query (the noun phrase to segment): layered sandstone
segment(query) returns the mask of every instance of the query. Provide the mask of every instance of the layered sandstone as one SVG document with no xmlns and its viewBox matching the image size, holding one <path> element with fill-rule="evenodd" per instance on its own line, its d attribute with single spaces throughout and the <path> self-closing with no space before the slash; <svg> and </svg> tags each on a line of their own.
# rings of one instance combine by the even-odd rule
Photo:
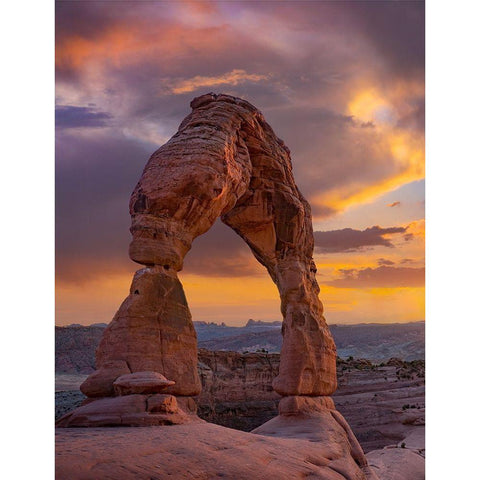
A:
<svg viewBox="0 0 480 480">
<path fill-rule="evenodd" d="M 163 394 L 129 394 L 122 396 L 101 398 L 84 402 L 80 407 L 65 415 L 57 423 L 57 427 L 99 427 L 122 426 L 132 426 L 139 427 L 199 423 L 204 422 L 196 416 L 196 404 L 190 397 L 177 397 L 181 400 L 180 405 L 175 396 Z"/>
<path fill-rule="evenodd" d="M 96 363 L 97 369 L 81 386 L 81 391 L 89 397 L 106 397 L 114 395 L 114 382 L 119 376 L 136 372 L 149 371 L 157 372 L 165 376 L 176 384 L 164 390 L 168 393 L 187 396 L 194 396 L 200 392 L 201 386 L 196 369 L 197 359 L 196 335 L 182 285 L 178 279 L 175 271 L 167 271 L 161 266 L 143 268 L 135 273 L 128 296 L 105 331 L 96 353 Z"/>
<path fill-rule="evenodd" d="M 282 358 L 279 374 L 272 385 L 280 395 L 330 395 L 336 388 L 335 363 L 336 353 L 335 346 L 323 316 L 323 307 L 318 298 L 319 288 L 315 278 L 316 268 L 312 258 L 314 245 L 310 207 L 295 184 L 289 150 L 268 125 L 260 111 L 246 101 L 231 96 L 209 94 L 192 100 L 192 113 L 185 118 L 176 134 L 151 156 L 131 197 L 130 210 L 132 218 L 130 255 L 133 260 L 144 265 L 159 265 L 166 269 L 178 271 L 195 238 L 208 230 L 219 217 L 245 240 L 254 255 L 266 268 L 279 290 L 284 321 L 282 328 L 283 335 Z"/>
<path fill-rule="evenodd" d="M 311 479 L 324 480 L 361 480 L 367 477 L 349 461 L 345 462 L 343 456 L 349 457 L 350 453 L 344 443 L 346 437 L 338 428 L 329 438 L 330 443 L 316 443 L 300 438 L 281 438 L 253 434 L 206 423 L 185 424 L 151 428 L 56 429 L 56 479 L 61 480 L 95 480 L 102 479 L 143 480 L 173 478 L 178 479 L 213 479 L 222 478 L 240 480 L 274 479 L 279 480 Z M 401 480 L 411 480 L 406 477 Z"/>
<path fill-rule="evenodd" d="M 177 275 L 194 239 L 208 230 L 219 217 L 245 240 L 254 255 L 266 268 L 279 290 L 284 321 L 282 326 L 283 342 L 279 375 L 273 380 L 273 388 L 281 395 L 330 395 L 336 389 L 335 346 L 322 313 L 323 308 L 318 296 L 319 288 L 315 278 L 316 267 L 313 261 L 313 232 L 309 205 L 295 185 L 289 150 L 276 136 L 259 111 L 246 101 L 225 95 L 208 94 L 192 100 L 192 112 L 181 124 L 177 133 L 151 156 L 131 197 L 130 212 L 132 217 L 130 255 L 133 260 L 145 266 L 135 274 L 129 295 L 106 330 L 96 354 L 96 371 L 82 384 L 81 391 L 89 397 L 105 397 L 115 395 L 113 383 L 121 375 L 143 371 L 159 372 L 176 383 L 166 391 L 175 395 L 194 396 L 200 392 L 200 383 L 196 368 L 196 337 L 187 303 Z"/>
</svg>

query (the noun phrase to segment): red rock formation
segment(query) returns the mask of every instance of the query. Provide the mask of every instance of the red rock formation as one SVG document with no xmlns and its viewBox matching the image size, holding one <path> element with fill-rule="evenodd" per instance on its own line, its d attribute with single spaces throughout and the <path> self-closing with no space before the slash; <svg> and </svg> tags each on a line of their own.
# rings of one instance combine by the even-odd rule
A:
<svg viewBox="0 0 480 480">
<path fill-rule="evenodd" d="M 164 391 L 175 395 L 192 396 L 200 394 L 201 386 L 197 371 L 197 348 L 196 335 L 182 286 L 174 270 L 165 270 L 163 266 L 145 267 L 135 273 L 128 296 L 105 331 L 96 353 L 96 363 L 97 369 L 81 386 L 82 392 L 89 397 L 105 397 L 114 395 L 113 383 L 119 376 L 130 373 L 145 371 L 158 372 L 176 383 Z"/>
<path fill-rule="evenodd" d="M 318 298 L 319 288 L 315 278 L 316 268 L 312 258 L 314 244 L 310 208 L 294 182 L 289 149 L 276 136 L 259 111 L 246 101 L 231 96 L 208 94 L 193 100 L 191 104 L 193 111 L 181 124 L 178 132 L 152 155 L 131 198 L 130 207 L 133 240 L 130 246 L 130 255 L 133 260 L 144 265 L 154 265 L 177 271 L 182 268 L 183 260 L 195 238 L 208 230 L 219 217 L 245 240 L 255 256 L 266 268 L 279 290 L 284 320 L 282 358 L 279 375 L 274 382 L 274 389 L 282 395 L 329 395 L 336 389 L 335 346 L 323 316 L 323 307 Z"/>
<path fill-rule="evenodd" d="M 177 383 L 167 391 L 177 395 L 197 395 L 201 390 L 196 368 L 196 337 L 182 287 L 176 276 L 194 239 L 208 230 L 219 217 L 245 240 L 255 256 L 266 268 L 279 289 L 283 318 L 283 342 L 279 375 L 273 382 L 274 389 L 281 395 L 330 395 L 336 388 L 336 349 L 322 313 L 323 308 L 318 296 L 319 288 L 315 278 L 316 269 L 312 257 L 314 247 L 310 207 L 295 185 L 289 150 L 276 136 L 259 111 L 246 101 L 225 95 L 208 94 L 193 100 L 191 104 L 193 110 L 180 125 L 178 132 L 151 156 L 131 197 L 130 212 L 132 217 L 130 255 L 133 260 L 146 266 L 135 274 L 130 293 L 105 332 L 96 356 L 97 370 L 81 387 L 86 396 L 108 396 L 113 394 L 113 381 L 128 371 L 157 371 Z"/>
</svg>

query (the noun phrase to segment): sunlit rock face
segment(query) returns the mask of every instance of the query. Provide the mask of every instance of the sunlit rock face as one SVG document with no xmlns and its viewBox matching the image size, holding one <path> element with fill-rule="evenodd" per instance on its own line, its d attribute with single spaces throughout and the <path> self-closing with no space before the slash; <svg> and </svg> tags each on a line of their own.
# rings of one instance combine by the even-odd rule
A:
<svg viewBox="0 0 480 480">
<path fill-rule="evenodd" d="M 279 290 L 283 317 L 283 343 L 279 376 L 274 381 L 274 388 L 280 395 L 330 395 L 336 389 L 335 346 L 323 316 L 323 307 L 318 298 L 319 288 L 315 278 L 316 268 L 312 258 L 314 246 L 310 207 L 295 184 L 289 150 L 266 122 L 261 112 L 245 100 L 225 95 L 206 94 L 191 101 L 192 113 L 185 118 L 176 134 L 151 156 L 131 197 L 130 212 L 132 217 L 130 258 L 143 265 L 161 267 L 168 272 L 181 270 L 184 258 L 195 238 L 208 230 L 219 217 L 245 240 L 260 263 L 265 266 Z M 174 375 L 165 375 L 178 383 Z"/>
<path fill-rule="evenodd" d="M 130 258 L 143 266 L 134 276 L 129 294 L 105 331 L 96 353 L 96 369 L 81 386 L 82 393 L 93 399 L 122 396 L 126 391 L 118 387 L 118 378 L 141 373 L 140 378 L 166 378 L 171 384 L 162 388 L 162 394 L 186 398 L 197 396 L 202 389 L 197 369 L 197 340 L 186 298 L 177 274 L 195 238 L 210 229 L 218 217 L 244 239 L 259 262 L 264 265 L 278 288 L 281 300 L 283 344 L 281 352 L 279 374 L 273 381 L 273 389 L 282 396 L 328 396 L 336 390 L 336 349 L 323 315 L 323 308 L 318 296 L 319 288 L 315 278 L 316 268 L 312 257 L 314 245 L 310 207 L 295 184 L 289 150 L 276 135 L 256 108 L 244 100 L 225 95 L 206 94 L 191 101 L 192 112 L 182 122 L 177 133 L 151 156 L 130 199 L 132 241 L 129 250 Z M 140 393 L 137 385 L 126 392 L 143 395 L 155 393 L 158 386 L 156 382 Z M 89 406 L 85 415 L 99 425 L 97 407 Z M 138 424 L 149 424 L 151 412 L 140 412 Z M 111 405 L 130 405 L 135 404 L 124 399 L 112 401 Z M 74 414 L 68 422 L 77 422 Z M 126 421 L 125 411 L 121 421 Z"/>
</svg>

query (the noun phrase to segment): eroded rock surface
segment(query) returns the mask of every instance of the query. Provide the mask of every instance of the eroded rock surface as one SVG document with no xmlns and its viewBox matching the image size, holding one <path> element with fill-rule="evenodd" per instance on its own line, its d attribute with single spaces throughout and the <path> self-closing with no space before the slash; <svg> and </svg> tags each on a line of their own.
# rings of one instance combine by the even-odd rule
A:
<svg viewBox="0 0 480 480">
<path fill-rule="evenodd" d="M 378 480 L 376 474 L 371 470 L 364 453 L 347 422 L 335 408 L 333 400 L 326 396 L 317 397 L 297 396 L 282 397 L 279 406 L 279 415 L 252 431 L 252 433 L 267 436 L 295 439 L 303 439 L 331 449 L 330 468 L 346 479 L 355 479 Z"/>
<path fill-rule="evenodd" d="M 368 453 L 366 457 L 369 463 L 371 468 L 381 480 L 425 480 L 425 459 L 416 452 L 405 448 L 385 448 L 381 450 L 376 450 Z"/>
<path fill-rule="evenodd" d="M 109 397 L 88 401 L 70 413 L 62 417 L 56 424 L 60 427 L 99 427 L 122 426 L 153 426 L 182 424 L 204 422 L 196 416 L 195 403 L 184 402 L 179 406 L 176 398 L 172 395 L 156 394 L 149 395 L 135 394 L 116 397 Z M 185 400 L 186 396 L 181 398 Z"/>
<path fill-rule="evenodd" d="M 146 371 L 147 372 L 135 372 L 137 373 L 123 375 L 117 378 L 114 383 L 114 390 L 116 395 L 147 394 L 160 393 L 168 387 L 173 386 L 175 382 L 169 380 L 159 373 Z"/>
<path fill-rule="evenodd" d="M 335 362 L 336 354 L 335 346 L 323 316 L 323 307 L 318 298 L 319 289 L 315 277 L 316 268 L 312 258 L 314 244 L 310 208 L 294 182 L 289 150 L 268 125 L 260 111 L 246 101 L 226 95 L 207 94 L 192 101 L 192 113 L 185 118 L 176 134 L 151 156 L 131 197 L 130 210 L 132 218 L 130 255 L 133 260 L 144 265 L 160 265 L 178 271 L 195 238 L 208 230 L 219 217 L 245 240 L 258 260 L 265 266 L 280 291 L 283 328 L 282 360 L 278 377 L 274 380 L 274 389 L 282 395 L 330 395 L 336 388 Z"/>
<path fill-rule="evenodd" d="M 321 444 L 302 439 L 272 437 L 243 432 L 207 423 L 194 423 L 186 425 L 163 426 L 152 428 L 124 428 L 56 429 L 56 480 L 75 480 L 122 479 L 143 480 L 173 478 L 178 479 L 213 479 L 222 478 L 240 480 L 292 480 L 296 479 L 341 480 L 360 480 L 366 478 L 358 468 L 355 474 L 342 475 L 349 468 L 340 461 L 340 455 L 345 454 L 345 448 L 335 443 Z M 338 427 L 338 438 L 345 438 Z"/>
</svg>

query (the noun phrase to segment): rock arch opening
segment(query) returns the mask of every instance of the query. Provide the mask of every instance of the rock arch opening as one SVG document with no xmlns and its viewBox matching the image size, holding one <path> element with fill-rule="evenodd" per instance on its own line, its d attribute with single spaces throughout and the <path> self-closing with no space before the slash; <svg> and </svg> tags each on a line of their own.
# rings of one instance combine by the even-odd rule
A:
<svg viewBox="0 0 480 480">
<path fill-rule="evenodd" d="M 254 257 L 246 243 L 230 228 L 218 219 L 209 231 L 197 238 L 185 258 L 182 271 L 178 273 L 186 294 L 194 322 L 199 321 L 221 323 L 237 327 L 244 326 L 248 319 L 268 321 L 277 321 L 281 319 L 280 302 L 278 292 L 266 270 Z M 235 335 L 235 331 L 231 330 L 231 335 Z M 199 342 L 203 339 L 199 335 Z M 275 351 L 279 351 L 279 345 Z"/>
</svg>

